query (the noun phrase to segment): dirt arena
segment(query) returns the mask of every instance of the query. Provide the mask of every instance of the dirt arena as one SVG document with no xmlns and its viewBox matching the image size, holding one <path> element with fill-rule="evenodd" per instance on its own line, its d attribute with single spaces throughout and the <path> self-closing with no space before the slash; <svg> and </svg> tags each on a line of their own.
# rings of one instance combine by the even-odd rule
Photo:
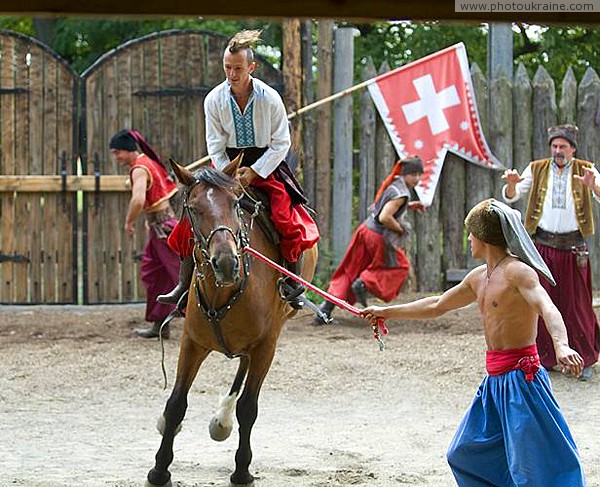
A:
<svg viewBox="0 0 600 487">
<path fill-rule="evenodd" d="M 250 471 L 257 476 L 256 487 L 314 486 L 417 486 L 442 487 L 455 485 L 445 459 L 446 448 L 484 373 L 484 343 L 476 309 L 471 307 L 430 322 L 391 322 L 386 351 L 380 353 L 369 329 L 358 319 L 338 310 L 333 326 L 314 328 L 308 313 L 297 317 L 286 324 L 277 354 L 261 394 L 259 416 L 253 432 L 253 460 Z M 164 407 L 174 380 L 181 321 L 175 323 L 171 339 L 165 342 L 165 360 L 170 388 L 163 390 L 160 342 L 133 337 L 132 328 L 143 325 L 142 305 L 78 307 L 1 307 L 0 343 L 2 370 L 0 377 L 0 486 L 40 487 L 142 487 L 161 439 L 154 426 Z M 219 443 L 209 440 L 208 424 L 220 399 L 232 382 L 238 362 L 213 353 L 201 369 L 189 397 L 189 406 L 182 431 L 175 439 L 175 459 L 170 469 L 175 487 L 227 486 L 237 444 L 236 429 L 229 440 Z M 591 381 L 584 383 L 555 373 L 551 376 L 556 395 L 575 435 L 590 487 L 600 487 L 600 366 Z"/>
</svg>

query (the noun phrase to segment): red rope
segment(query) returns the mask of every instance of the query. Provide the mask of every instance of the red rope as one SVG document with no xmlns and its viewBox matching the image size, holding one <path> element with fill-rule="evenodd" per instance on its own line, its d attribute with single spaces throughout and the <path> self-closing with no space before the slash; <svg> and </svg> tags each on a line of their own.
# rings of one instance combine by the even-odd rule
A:
<svg viewBox="0 0 600 487">
<path fill-rule="evenodd" d="M 323 297 L 327 300 L 357 316 L 362 317 L 362 314 L 361 310 L 351 305 L 345 301 L 332 295 L 327 292 L 322 290 L 273 261 L 248 245 L 243 250 L 282 273 L 301 283 L 308 288 Z M 388 329 L 383 318 L 378 318 L 376 324 L 372 326 L 374 338 L 381 344 L 381 335 L 388 335 Z"/>
</svg>

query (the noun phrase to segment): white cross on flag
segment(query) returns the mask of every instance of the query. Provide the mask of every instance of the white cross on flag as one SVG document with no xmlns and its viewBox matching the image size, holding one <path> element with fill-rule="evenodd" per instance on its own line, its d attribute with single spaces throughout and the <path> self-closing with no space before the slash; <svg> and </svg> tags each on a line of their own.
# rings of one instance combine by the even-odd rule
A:
<svg viewBox="0 0 600 487">
<path fill-rule="evenodd" d="M 465 47 L 461 42 L 452 46 L 374 78 L 368 89 L 382 118 L 397 152 L 401 159 L 411 155 L 418 155 L 424 160 L 424 174 L 419 185 L 415 188 L 422 202 L 427 206 L 431 204 L 445 157 L 449 151 L 473 163 L 489 168 L 502 169 L 502 165 L 490 151 L 480 126 Z"/>
</svg>

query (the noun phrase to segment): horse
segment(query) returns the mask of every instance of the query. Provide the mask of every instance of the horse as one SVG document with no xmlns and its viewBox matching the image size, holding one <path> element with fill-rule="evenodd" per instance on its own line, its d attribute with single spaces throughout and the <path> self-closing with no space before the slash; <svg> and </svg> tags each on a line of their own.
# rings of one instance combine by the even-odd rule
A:
<svg viewBox="0 0 600 487">
<path fill-rule="evenodd" d="M 210 437 L 218 442 L 229 437 L 233 427 L 233 412 L 235 408 L 239 429 L 239 442 L 235 457 L 235 470 L 230 476 L 231 486 L 252 486 L 255 478 L 249 471 L 252 455 L 250 436 L 258 411 L 258 399 L 262 384 L 270 368 L 282 327 L 297 311 L 281 299 L 278 287 L 279 272 L 263 263 L 253 260 L 242 248 L 249 245 L 274 261 L 281 260 L 278 247 L 267 238 L 259 226 L 251 224 L 257 212 L 244 211 L 239 204 L 245 190 L 235 177 L 242 157 L 237 157 L 222 172 L 205 166 L 194 174 L 171 160 L 175 176 L 185 188 L 186 196 L 183 205 L 191 224 L 195 241 L 194 251 L 195 271 L 189 291 L 186 313 L 181 339 L 175 383 L 162 415 L 157 424 L 162 440 L 155 457 L 155 466 L 148 472 L 146 486 L 172 486 L 169 468 L 172 461 L 174 437 L 179 432 L 187 407 L 187 395 L 202 363 L 212 351 L 219 352 L 231 358 L 239 358 L 239 365 L 232 385 L 209 425 Z M 318 252 L 316 245 L 304 252 L 301 276 L 309 282 L 314 275 Z"/>
</svg>

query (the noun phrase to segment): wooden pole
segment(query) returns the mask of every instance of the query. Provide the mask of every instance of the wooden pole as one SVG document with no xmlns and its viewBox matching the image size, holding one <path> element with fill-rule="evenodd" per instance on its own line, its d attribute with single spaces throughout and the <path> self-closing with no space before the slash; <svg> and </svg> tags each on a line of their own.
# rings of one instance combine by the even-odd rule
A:
<svg viewBox="0 0 600 487">
<path fill-rule="evenodd" d="M 321 99 L 308 105 L 288 114 L 288 121 L 299 115 L 303 114 L 308 111 L 326 104 L 351 93 L 359 89 L 361 89 L 376 81 L 377 77 L 370 79 Z M 207 155 L 193 162 L 186 166 L 186 169 L 191 170 L 209 161 L 211 157 Z"/>
</svg>

